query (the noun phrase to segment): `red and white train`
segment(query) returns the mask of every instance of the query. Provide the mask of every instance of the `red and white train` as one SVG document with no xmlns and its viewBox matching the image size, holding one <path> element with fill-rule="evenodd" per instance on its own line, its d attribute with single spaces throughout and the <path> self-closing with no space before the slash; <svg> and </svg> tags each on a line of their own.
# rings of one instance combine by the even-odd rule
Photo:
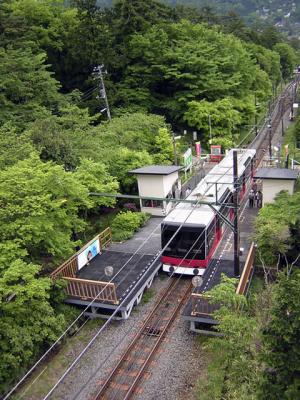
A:
<svg viewBox="0 0 300 400">
<path fill-rule="evenodd" d="M 163 271 L 170 273 L 174 273 L 190 275 L 202 275 L 209 264 L 221 238 L 224 230 L 224 223 L 222 219 L 210 206 L 203 204 L 193 205 L 195 204 L 180 202 L 168 215 L 163 221 L 161 225 L 161 231 L 162 249 L 168 244 L 162 254 Z M 215 207 L 225 218 L 233 218 L 233 212 L 232 208 L 228 207 L 228 202 L 232 204 L 233 186 L 233 150 L 230 150 L 220 163 L 215 166 L 200 182 L 187 198 L 187 200 L 201 200 L 206 202 L 217 203 Z M 253 177 L 255 162 L 256 149 L 237 149 L 238 159 L 238 179 L 240 198 L 244 196 L 248 180 Z M 174 237 L 172 237 L 182 223 L 182 226 Z"/>
</svg>

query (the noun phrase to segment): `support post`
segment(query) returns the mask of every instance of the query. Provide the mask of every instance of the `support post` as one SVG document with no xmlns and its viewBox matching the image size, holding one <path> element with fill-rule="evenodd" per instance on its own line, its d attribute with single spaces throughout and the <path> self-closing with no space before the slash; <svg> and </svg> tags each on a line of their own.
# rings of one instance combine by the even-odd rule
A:
<svg viewBox="0 0 300 400">
<path fill-rule="evenodd" d="M 175 135 L 173 131 L 172 132 L 172 138 L 173 144 L 174 160 L 174 164 L 177 165 L 177 155 L 176 148 Z"/>
<path fill-rule="evenodd" d="M 268 130 L 269 146 L 269 157 L 271 163 L 272 155 L 272 127 L 270 122 L 269 122 L 268 126 Z"/>
<path fill-rule="evenodd" d="M 238 202 L 239 196 L 238 197 L 239 192 L 238 181 L 238 171 L 237 152 L 235 149 L 233 152 L 233 186 L 234 190 L 233 193 L 234 215 L 234 274 L 237 278 L 240 274 L 239 265 L 240 264 L 239 253 L 239 235 L 238 216 L 238 212 L 239 206 Z"/>
<path fill-rule="evenodd" d="M 258 128 L 257 124 L 258 126 L 257 113 L 257 100 L 256 93 L 254 94 L 255 104 L 255 136 L 259 135 L 258 134 Z"/>
</svg>

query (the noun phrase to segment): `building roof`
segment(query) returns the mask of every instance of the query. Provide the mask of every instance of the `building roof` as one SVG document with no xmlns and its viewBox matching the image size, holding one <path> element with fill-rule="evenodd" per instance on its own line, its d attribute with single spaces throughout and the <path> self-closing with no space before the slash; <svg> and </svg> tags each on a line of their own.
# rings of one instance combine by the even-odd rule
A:
<svg viewBox="0 0 300 400">
<path fill-rule="evenodd" d="M 298 171 L 284 168 L 260 168 L 256 173 L 254 176 L 254 179 L 269 179 L 288 180 L 296 180 L 298 177 Z"/>
<path fill-rule="evenodd" d="M 133 174 L 150 175 L 169 175 L 182 169 L 184 167 L 180 166 L 176 166 L 172 165 L 171 166 L 159 165 L 153 165 L 151 166 L 147 166 L 136 169 L 130 171 L 128 172 Z"/>
</svg>

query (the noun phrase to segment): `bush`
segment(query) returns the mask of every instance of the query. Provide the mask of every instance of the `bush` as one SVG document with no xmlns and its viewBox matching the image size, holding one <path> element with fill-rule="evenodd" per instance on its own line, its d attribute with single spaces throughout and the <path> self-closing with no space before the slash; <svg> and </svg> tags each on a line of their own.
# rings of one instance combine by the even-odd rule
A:
<svg viewBox="0 0 300 400">
<path fill-rule="evenodd" d="M 140 227 L 145 224 L 145 223 L 150 217 L 150 215 L 146 213 L 140 212 L 124 211 L 126 212 L 120 212 L 115 218 L 111 226 L 113 234 L 113 239 L 116 241 L 121 241 L 126 240 L 132 237 L 135 231 Z"/>
</svg>

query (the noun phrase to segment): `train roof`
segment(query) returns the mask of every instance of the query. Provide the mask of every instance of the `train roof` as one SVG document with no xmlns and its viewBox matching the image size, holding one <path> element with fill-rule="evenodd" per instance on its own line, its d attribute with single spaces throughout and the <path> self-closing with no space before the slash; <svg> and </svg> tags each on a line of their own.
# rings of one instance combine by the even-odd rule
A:
<svg viewBox="0 0 300 400">
<path fill-rule="evenodd" d="M 213 168 L 200 182 L 187 198 L 188 200 L 201 201 L 212 203 L 227 197 L 227 195 L 233 190 L 233 150 L 237 150 L 238 168 L 238 176 L 241 176 L 245 171 L 247 160 L 254 158 L 257 150 L 251 149 L 232 149 L 227 154 L 222 161 Z M 214 217 L 215 213 L 210 206 L 203 204 L 195 205 L 187 203 L 180 203 L 167 215 L 163 222 L 168 224 L 183 223 L 191 225 L 202 225 L 206 226 L 210 224 Z M 220 206 L 213 206 L 218 209 Z"/>
</svg>

